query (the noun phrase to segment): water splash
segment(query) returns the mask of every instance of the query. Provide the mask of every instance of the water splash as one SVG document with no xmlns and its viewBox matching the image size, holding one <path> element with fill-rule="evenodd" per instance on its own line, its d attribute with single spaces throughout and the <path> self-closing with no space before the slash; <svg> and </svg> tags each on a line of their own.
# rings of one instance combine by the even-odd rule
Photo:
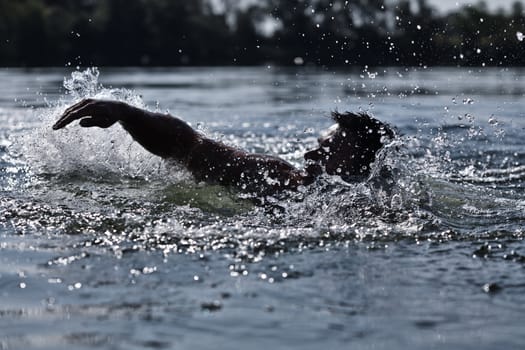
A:
<svg viewBox="0 0 525 350">
<path fill-rule="evenodd" d="M 71 73 L 71 78 L 64 78 L 64 82 L 63 85 L 66 90 L 66 94 L 68 94 L 72 96 L 74 100 L 79 100 L 86 97 L 91 96 L 95 96 L 99 90 L 103 90 L 103 86 L 98 83 L 100 73 L 97 68 L 89 68 L 84 71 L 75 71 Z"/>
<path fill-rule="evenodd" d="M 493 116 L 488 122 L 489 129 L 482 126 L 479 116 L 464 115 L 452 124 L 444 124 L 432 132 L 400 137 L 381 152 L 368 180 L 362 183 L 348 184 L 335 177 L 323 177 L 313 185 L 298 192 L 260 199 L 257 206 L 252 200 L 224 188 L 194 183 L 184 170 L 167 163 L 145 151 L 117 126 L 107 129 L 84 129 L 74 124 L 55 133 L 50 127 L 68 106 L 86 97 L 120 100 L 141 108 L 147 108 L 137 93 L 124 89 L 107 89 L 100 82 L 98 69 L 72 72 L 71 78 L 64 80 L 65 96 L 57 102 L 35 112 L 41 121 L 41 126 L 14 143 L 18 152 L 27 164 L 31 189 L 16 199 L 2 199 L 0 221 L 8 221 L 22 232 L 34 233 L 51 232 L 82 236 L 78 243 L 82 247 L 105 247 L 116 254 L 135 249 L 161 250 L 167 254 L 171 252 L 193 252 L 211 249 L 223 249 L 242 259 L 256 260 L 271 252 L 327 244 L 342 244 L 355 240 L 379 242 L 401 239 L 460 239 L 465 236 L 482 235 L 492 228 L 495 233 L 522 221 L 524 204 L 514 199 L 515 192 L 486 188 L 503 183 L 515 189 L 522 185 L 525 177 L 522 166 L 509 162 L 494 167 L 496 156 L 487 161 L 467 150 L 476 142 L 486 143 L 494 137 L 501 125 Z M 316 143 L 309 131 L 298 140 L 289 135 L 278 137 L 253 134 L 232 136 L 225 140 L 251 151 L 275 153 L 300 167 L 303 151 Z M 48 204 L 61 203 L 56 208 Z M 484 233 L 475 227 L 483 227 Z"/>
<path fill-rule="evenodd" d="M 136 178 L 163 177 L 188 178 L 187 173 L 182 169 L 177 168 L 177 164 L 167 164 L 158 157 L 152 155 L 135 143 L 129 135 L 117 126 L 106 130 L 95 128 L 81 128 L 76 122 L 66 128 L 59 131 L 52 131 L 51 126 L 57 120 L 67 107 L 85 98 L 91 98 L 122 101 L 140 108 L 146 108 L 140 96 L 133 91 L 126 89 L 111 89 L 105 88 L 99 82 L 99 71 L 95 68 L 89 68 L 83 71 L 76 71 L 71 74 L 71 78 L 64 79 L 65 96 L 60 100 L 34 112 L 40 121 L 40 126 L 36 128 L 30 133 L 15 141 L 13 150 L 24 157 L 28 162 L 35 173 L 57 176 L 90 177 L 108 178 L 108 174 L 114 174 L 114 178 L 127 177 Z"/>
</svg>

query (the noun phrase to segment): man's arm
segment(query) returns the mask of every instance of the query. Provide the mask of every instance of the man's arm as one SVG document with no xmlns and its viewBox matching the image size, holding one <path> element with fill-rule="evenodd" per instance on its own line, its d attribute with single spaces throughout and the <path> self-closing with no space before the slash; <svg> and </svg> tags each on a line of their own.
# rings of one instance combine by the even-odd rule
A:
<svg viewBox="0 0 525 350">
<path fill-rule="evenodd" d="M 181 120 L 169 115 L 150 112 L 134 107 L 122 102 L 86 99 L 67 109 L 57 122 L 53 126 L 54 131 L 60 129 L 79 119 L 81 127 L 96 127 L 107 128 L 119 121 L 126 131 L 147 150 L 156 155 L 166 158 L 181 160 L 198 180 L 236 187 L 244 191 L 262 194 L 272 193 L 288 189 L 295 189 L 299 186 L 310 184 L 314 180 L 308 173 L 295 169 L 291 164 L 279 158 L 265 155 L 248 153 L 223 144 L 200 135 L 187 124 Z"/>
<path fill-rule="evenodd" d="M 209 139 L 202 139 L 190 153 L 186 165 L 197 180 L 238 188 L 245 192 L 254 193 L 262 195 L 275 193 L 285 190 L 296 190 L 299 186 L 311 184 L 314 179 L 310 178 L 309 174 L 304 171 L 296 169 L 293 165 L 280 158 L 268 155 L 250 153 L 225 145 L 220 142 Z"/>
<path fill-rule="evenodd" d="M 173 158 L 178 160 L 185 161 L 191 150 L 197 143 L 201 136 L 182 120 L 169 115 L 151 112 L 134 107 L 122 102 L 89 99 L 85 99 L 67 109 L 60 118 L 53 126 L 54 131 L 63 128 L 74 121 L 79 120 L 82 127 L 95 127 L 107 128 L 118 121 L 129 134 L 148 151 L 163 158 Z"/>
</svg>

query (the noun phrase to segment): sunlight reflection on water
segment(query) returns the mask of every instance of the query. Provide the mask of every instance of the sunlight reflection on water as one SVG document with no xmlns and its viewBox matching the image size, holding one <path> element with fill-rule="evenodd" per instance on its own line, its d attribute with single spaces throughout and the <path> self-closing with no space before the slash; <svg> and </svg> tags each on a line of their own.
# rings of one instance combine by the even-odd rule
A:
<svg viewBox="0 0 525 350">
<path fill-rule="evenodd" d="M 464 69 L 415 71 L 396 68 L 366 72 L 252 68 L 202 68 L 196 69 L 104 69 L 98 77 L 94 70 L 66 79 L 65 90 L 60 86 L 69 72 L 57 70 L 3 70 L 0 74 L 17 84 L 1 84 L 0 133 L 0 262 L 0 348 L 105 348 L 219 346 L 260 348 L 282 344 L 306 348 L 343 348 L 351 342 L 359 348 L 418 348 L 424 345 L 469 348 L 517 347 L 523 344 L 523 268 L 524 170 L 522 96 L 525 90 L 522 70 L 487 69 L 480 72 Z M 329 177 L 302 192 L 265 199 L 265 205 L 255 205 L 251 200 L 222 187 L 198 184 L 183 170 L 146 153 L 117 126 L 107 130 L 86 130 L 73 125 L 61 132 L 51 132 L 50 125 L 67 105 L 86 94 L 118 99 L 177 114 L 205 133 L 249 150 L 276 154 L 301 167 L 303 151 L 316 145 L 316 135 L 329 126 L 329 110 L 366 110 L 397 127 L 403 136 L 380 165 L 389 167 L 395 182 L 387 186 L 379 174 L 365 183 L 348 185 Z"/>
</svg>

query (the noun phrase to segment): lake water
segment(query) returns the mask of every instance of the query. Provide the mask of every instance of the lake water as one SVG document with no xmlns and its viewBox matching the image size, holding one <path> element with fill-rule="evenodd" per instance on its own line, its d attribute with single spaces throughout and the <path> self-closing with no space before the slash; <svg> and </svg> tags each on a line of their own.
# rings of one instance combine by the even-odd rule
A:
<svg viewBox="0 0 525 350">
<path fill-rule="evenodd" d="M 118 69 L 75 71 L 68 69 L 0 69 L 0 349 L 253 349 L 284 348 L 317 349 L 521 349 L 525 347 L 525 137 L 525 69 L 369 69 L 364 71 L 258 68 Z M 325 178 L 300 192 L 265 199 L 262 206 L 225 188 L 195 183 L 185 171 L 148 154 L 116 125 L 108 130 L 83 129 L 76 125 L 54 132 L 50 127 L 66 106 L 85 96 L 112 98 L 178 115 L 206 134 L 249 150 L 278 155 L 301 167 L 304 150 L 315 147 L 318 134 L 330 125 L 330 110 L 367 111 L 396 127 L 402 137 L 386 150 L 384 160 L 376 167 L 391 166 L 394 183 L 386 187 L 378 174 L 361 184 L 344 184 L 336 178 Z"/>
</svg>

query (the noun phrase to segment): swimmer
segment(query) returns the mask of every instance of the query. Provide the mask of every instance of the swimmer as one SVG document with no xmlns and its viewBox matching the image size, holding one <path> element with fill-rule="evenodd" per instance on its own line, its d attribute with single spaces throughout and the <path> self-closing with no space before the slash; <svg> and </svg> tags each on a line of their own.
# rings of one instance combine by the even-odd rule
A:
<svg viewBox="0 0 525 350">
<path fill-rule="evenodd" d="M 247 192 L 264 195 L 310 185 L 323 173 L 340 177 L 347 182 L 359 181 L 368 176 L 377 154 L 383 145 L 395 137 L 393 130 L 387 125 L 363 113 L 332 113 L 332 119 L 337 123 L 318 139 L 319 147 L 303 154 L 307 165 L 302 169 L 298 169 L 286 161 L 274 156 L 251 153 L 232 147 L 206 137 L 193 129 L 185 122 L 171 115 L 152 112 L 131 106 L 123 102 L 92 99 L 85 99 L 68 108 L 53 126 L 54 131 L 60 129 L 77 120 L 82 127 L 94 127 L 107 128 L 118 122 L 140 144 L 148 151 L 165 159 L 178 161 L 192 173 L 196 180 L 235 188 Z"/>
</svg>

